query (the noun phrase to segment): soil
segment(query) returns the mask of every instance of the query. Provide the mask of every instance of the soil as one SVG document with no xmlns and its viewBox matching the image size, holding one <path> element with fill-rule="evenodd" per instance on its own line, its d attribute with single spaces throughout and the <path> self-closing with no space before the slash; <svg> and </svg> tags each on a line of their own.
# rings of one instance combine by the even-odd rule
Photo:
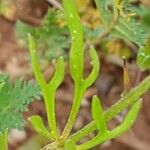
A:
<svg viewBox="0 0 150 150">
<path fill-rule="evenodd" d="M 35 1 L 37 0 L 16 0 L 17 6 L 18 6 L 14 11 L 13 15 L 10 17 L 0 16 L 0 32 L 1 36 L 0 41 L 0 72 L 6 73 L 10 75 L 12 81 L 18 77 L 24 76 L 26 80 L 34 79 L 29 61 L 27 60 L 28 56 L 28 51 L 24 48 L 18 44 L 18 40 L 16 37 L 15 28 L 15 24 L 18 19 L 22 20 L 28 23 L 36 26 L 40 24 L 42 18 L 46 12 L 48 8 L 48 4 L 43 0 Z M 101 55 L 101 51 L 99 48 L 99 52 L 101 63 L 101 69 L 100 74 L 94 85 L 89 88 L 85 94 L 77 120 L 74 126 L 73 132 L 81 128 L 86 124 L 92 120 L 90 108 L 91 104 L 91 100 L 92 96 L 96 94 L 100 96 L 102 100 L 102 103 L 105 109 L 109 107 L 118 100 L 123 90 L 122 71 L 122 65 L 119 63 L 114 63 L 113 58 L 115 56 L 107 56 Z M 94 148 L 96 150 L 150 150 L 150 97 L 150 91 L 143 96 L 143 104 L 142 109 L 136 122 L 133 127 L 129 131 L 118 138 L 114 139 Z M 67 71 L 64 81 L 60 87 L 57 92 L 56 99 L 57 106 L 56 110 L 59 130 L 62 131 L 66 123 L 71 108 L 74 86 L 73 88 L 73 83 Z M 27 123 L 24 131 L 20 131 L 14 130 L 10 133 L 9 138 L 9 150 L 18 150 L 29 141 L 33 139 L 36 135 L 31 126 Z M 46 124 L 46 114 L 44 104 L 42 100 L 33 102 L 29 107 L 29 111 L 23 114 L 26 120 L 30 116 L 34 114 L 40 115 L 44 119 Z M 128 64 L 130 77 L 133 85 L 134 86 L 136 82 L 137 67 L 134 59 Z M 109 122 L 109 127 L 114 128 L 123 119 L 123 115 L 121 113 L 117 118 Z M 47 69 L 44 73 L 47 80 L 53 69 L 53 65 L 50 63 Z M 90 68 L 88 57 L 86 57 L 85 68 L 85 72 L 89 74 Z M 123 61 L 120 58 L 116 57 L 116 58 L 119 62 Z M 31 150 L 34 150 L 33 146 Z"/>
</svg>

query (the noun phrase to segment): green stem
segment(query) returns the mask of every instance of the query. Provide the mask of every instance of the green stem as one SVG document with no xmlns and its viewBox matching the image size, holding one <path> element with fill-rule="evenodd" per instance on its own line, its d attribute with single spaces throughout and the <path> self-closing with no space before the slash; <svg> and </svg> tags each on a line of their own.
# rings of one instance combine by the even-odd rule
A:
<svg viewBox="0 0 150 150">
<path fill-rule="evenodd" d="M 150 75 L 144 79 L 139 85 L 134 88 L 128 93 L 117 102 L 104 112 L 104 115 L 105 119 L 107 122 L 113 118 L 119 113 L 130 105 L 131 105 L 141 97 L 139 96 L 141 96 L 150 89 Z M 78 141 L 97 129 L 96 125 L 94 121 L 93 121 L 87 125 L 76 133 L 71 136 L 70 135 L 70 139 L 76 142 L 77 141 Z"/>
<path fill-rule="evenodd" d="M 31 57 L 32 66 L 33 68 L 34 74 L 41 88 L 44 98 L 45 105 L 47 114 L 48 122 L 50 128 L 53 134 L 57 141 L 58 137 L 58 133 L 56 124 L 55 109 L 55 96 L 56 90 L 63 80 L 64 76 L 64 62 L 63 58 L 59 58 L 56 64 L 55 71 L 53 76 L 49 83 L 46 83 L 45 79 L 44 78 L 40 69 L 39 64 L 38 58 L 36 52 L 36 46 L 34 38 L 30 35 L 29 36 L 29 46 Z"/>
<path fill-rule="evenodd" d="M 91 140 L 81 145 L 77 146 L 77 150 L 86 150 L 91 148 L 99 144 L 100 143 L 101 143 L 107 140 L 108 136 L 108 132 L 107 134 L 101 135 L 99 134 Z"/>
<path fill-rule="evenodd" d="M 142 104 L 140 100 L 136 102 L 131 106 L 131 108 L 125 117 L 122 123 L 114 129 L 112 131 L 106 130 L 102 133 L 101 131 L 101 133 L 99 132 L 97 136 L 96 136 L 90 140 L 82 144 L 78 145 L 78 149 L 81 150 L 85 149 L 89 149 L 96 146 L 97 145 L 108 140 L 115 138 L 119 136 L 130 129 L 134 123 L 137 118 L 139 112 L 142 105 L 140 104 Z M 101 130 L 102 132 L 102 129 Z"/>
<path fill-rule="evenodd" d="M 0 132 L 0 142 L 1 150 L 8 150 L 8 129 L 5 129 L 4 133 Z"/>
<path fill-rule="evenodd" d="M 75 92 L 73 102 L 73 104 L 69 118 L 65 128 L 61 136 L 64 139 L 66 139 L 69 135 L 71 131 L 75 121 L 76 117 L 78 113 L 83 95 L 85 90 L 84 91 L 83 80 L 83 75 L 84 57 L 84 53 L 83 34 L 83 30 L 80 22 L 80 18 L 78 14 L 78 13 L 74 0 L 63 0 L 63 5 L 64 11 L 69 29 L 71 36 L 72 41 L 70 55 L 70 72 L 71 76 L 74 81 L 75 87 Z"/>
<path fill-rule="evenodd" d="M 62 134 L 63 140 L 67 138 L 68 137 L 70 133 L 74 123 L 79 110 L 82 98 L 84 93 L 83 88 L 83 83 L 79 84 L 75 84 L 75 93 L 73 101 L 73 104 L 69 118 L 65 128 Z"/>
</svg>

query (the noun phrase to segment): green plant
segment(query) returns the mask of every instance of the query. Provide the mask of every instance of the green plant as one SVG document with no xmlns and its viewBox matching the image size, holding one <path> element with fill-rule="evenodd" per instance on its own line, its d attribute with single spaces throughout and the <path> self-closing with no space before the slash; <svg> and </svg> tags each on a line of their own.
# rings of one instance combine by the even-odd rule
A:
<svg viewBox="0 0 150 150">
<path fill-rule="evenodd" d="M 34 73 L 37 80 L 41 88 L 45 103 L 48 121 L 48 129 L 44 124 L 42 118 L 39 116 L 31 116 L 29 119 L 35 130 L 41 135 L 48 138 L 52 142 L 40 150 L 48 150 L 53 149 L 57 150 L 61 149 L 70 150 L 82 150 L 89 149 L 108 140 L 116 137 L 120 135 L 125 132 L 132 126 L 136 119 L 141 106 L 140 96 L 150 89 L 150 76 L 144 79 L 138 86 L 134 88 L 129 92 L 124 95 L 118 102 L 113 105 L 107 110 L 103 111 L 99 98 L 97 96 L 93 96 L 92 105 L 92 115 L 94 120 L 83 128 L 72 135 L 71 134 L 72 128 L 77 116 L 83 96 L 86 90 L 96 79 L 99 73 L 100 66 L 99 61 L 97 54 L 95 50 L 92 45 L 89 51 L 91 58 L 91 64 L 93 68 L 91 72 L 87 78 L 84 78 L 83 74 L 84 66 L 84 50 L 83 35 L 83 31 L 78 13 L 75 4 L 73 0 L 63 0 L 63 5 L 64 11 L 69 29 L 71 36 L 71 41 L 72 41 L 69 60 L 70 70 L 70 74 L 74 82 L 74 94 L 73 103 L 69 118 L 65 128 L 61 134 L 57 129 L 57 125 L 55 115 L 55 94 L 58 87 L 62 82 L 64 77 L 64 70 L 65 70 L 63 57 L 61 57 L 57 60 L 54 74 L 50 81 L 46 82 L 41 72 L 36 51 L 36 43 L 33 37 L 29 33 L 29 47 L 31 56 L 31 60 Z M 113 118 L 122 111 L 127 108 L 131 108 L 130 109 L 123 122 L 117 127 L 111 131 L 107 128 L 107 122 Z M 95 130 L 98 131 L 97 135 L 90 140 L 84 143 L 78 145 L 77 142 Z M 105 7 L 100 6 L 104 9 Z"/>
<path fill-rule="evenodd" d="M 63 17 L 62 14 L 62 12 L 57 10 L 51 9 L 49 9 L 47 13 L 43 19 L 41 25 L 37 27 L 23 23 L 24 22 L 19 21 L 16 23 L 17 35 L 18 36 L 20 41 L 26 46 L 28 41 L 27 40 L 27 33 L 31 33 L 34 37 L 38 43 L 38 47 L 37 47 L 40 51 L 40 55 L 49 60 L 60 57 L 61 56 L 67 57 L 67 54 L 65 50 L 69 48 L 70 43 L 70 39 L 68 37 L 68 31 L 66 27 L 65 26 L 61 27 L 59 24 L 59 20 Z"/>
<path fill-rule="evenodd" d="M 146 46 L 140 48 L 137 56 L 137 64 L 139 65 L 140 69 L 144 71 L 145 70 L 149 69 L 150 67 L 150 42 L 149 44 L 150 40 L 148 39 Z"/>
<path fill-rule="evenodd" d="M 32 81 L 24 82 L 20 79 L 16 80 L 15 83 L 12 84 L 10 81 L 8 76 L 6 75 L 0 74 L 0 141 L 1 149 L 3 150 L 7 150 L 7 137 L 8 131 L 9 131 L 14 128 L 21 129 L 23 128 L 25 122 L 22 115 L 22 112 L 24 112 L 28 110 L 27 108 L 30 103 L 33 102 L 34 99 L 39 99 L 40 97 L 40 90 L 38 85 L 33 83 Z"/>
</svg>

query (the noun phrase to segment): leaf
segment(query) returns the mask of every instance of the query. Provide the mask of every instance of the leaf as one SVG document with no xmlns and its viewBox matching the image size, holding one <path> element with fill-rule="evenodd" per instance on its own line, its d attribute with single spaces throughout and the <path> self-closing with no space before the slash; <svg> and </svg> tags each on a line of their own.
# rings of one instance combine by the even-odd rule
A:
<svg viewBox="0 0 150 150">
<path fill-rule="evenodd" d="M 49 139 L 50 138 L 52 138 L 52 134 L 48 131 L 43 123 L 43 121 L 41 117 L 36 115 L 34 116 L 32 116 L 27 119 L 31 122 L 31 123 L 33 127 L 39 135 L 41 135 Z"/>
<path fill-rule="evenodd" d="M 41 93 L 38 85 L 33 83 L 32 81 L 24 82 L 20 79 L 16 80 L 13 84 L 10 83 L 9 78 L 8 76 L 4 75 L 0 75 L 0 80 L 4 80 L 5 84 L 1 89 L 0 92 L 0 131 L 3 132 L 4 132 L 6 128 L 10 129 L 15 128 L 21 129 L 23 127 L 24 123 L 22 115 L 21 111 L 22 112 L 27 111 L 27 108 L 30 103 L 35 99 L 39 99 Z"/>
<path fill-rule="evenodd" d="M 97 126 L 99 131 L 100 131 L 101 134 L 103 134 L 107 132 L 107 127 L 105 119 L 103 115 L 103 110 L 101 105 L 100 102 L 99 98 L 96 96 L 94 96 L 92 102 L 92 115 L 95 122 Z"/>
<path fill-rule="evenodd" d="M 137 63 L 139 66 L 141 70 L 146 70 L 150 68 L 150 49 L 149 42 L 147 46 L 146 44 L 146 46 L 139 49 L 137 57 Z"/>
<path fill-rule="evenodd" d="M 0 84 L 0 91 L 2 89 L 5 84 L 5 82 L 1 83 Z"/>
<path fill-rule="evenodd" d="M 22 23 L 24 22 L 19 21 L 17 22 L 16 27 L 18 37 L 24 45 L 25 46 L 26 46 L 28 42 L 27 37 L 27 33 L 30 33 L 34 38 L 38 44 L 37 47 L 37 49 L 41 50 L 40 53 L 41 56 L 49 60 L 54 59 L 52 58 L 57 58 L 61 56 L 67 57 L 66 50 L 67 49 L 69 48 L 70 44 L 70 40 L 68 34 L 68 29 L 64 26 L 65 27 L 60 27 L 57 22 L 57 16 L 61 16 L 59 14 L 61 13 L 62 15 L 62 12 L 58 11 L 51 9 L 53 10 L 49 10 L 47 14 L 43 19 L 43 23 L 39 27 L 35 27 Z"/>
<path fill-rule="evenodd" d="M 108 25 L 108 24 L 110 20 L 110 16 L 109 13 L 110 15 L 108 8 L 108 4 L 112 1 L 108 0 L 107 1 L 105 0 L 95 0 L 96 5 L 100 13 L 101 18 L 104 24 L 107 25 Z"/>
<path fill-rule="evenodd" d="M 91 63 L 92 67 L 93 67 L 91 72 L 89 76 L 85 79 L 85 87 L 87 87 L 91 86 L 96 79 L 99 73 L 100 65 L 98 56 L 96 52 L 96 51 L 92 45 L 90 49 L 90 51 L 89 49 L 91 59 Z"/>
<path fill-rule="evenodd" d="M 77 7 L 76 6 L 75 1 L 62 0 L 63 3 L 64 13 L 66 17 L 68 27 L 70 32 L 71 38 L 71 43 L 70 60 L 70 73 L 74 81 L 80 81 L 83 76 L 83 61 L 84 63 L 83 56 L 84 51 L 83 34 L 83 29 L 80 21 L 80 17 L 78 13 Z"/>
<path fill-rule="evenodd" d="M 119 136 L 131 128 L 131 127 L 137 118 L 139 112 L 142 105 L 141 106 L 141 102 L 140 100 L 136 102 L 131 106 L 131 108 L 125 118 L 123 122 L 117 127 L 112 131 L 110 132 L 109 139 L 114 138 Z"/>
<path fill-rule="evenodd" d="M 75 143 L 71 140 L 66 140 L 65 145 L 65 150 L 77 150 Z"/>
<path fill-rule="evenodd" d="M 130 42 L 132 42 L 139 46 L 140 47 L 144 45 L 145 45 L 146 38 L 147 40 L 149 30 L 145 27 L 140 19 L 136 19 L 140 16 L 136 15 L 137 10 L 139 9 L 141 9 L 134 6 L 131 1 L 127 0 L 122 1 L 114 0 L 105 1 L 107 0 L 95 0 L 96 4 L 102 18 L 103 18 L 102 20 L 104 24 L 104 27 L 106 32 L 106 36 L 110 38 L 121 38 Z M 108 10 L 108 6 L 113 9 Z M 102 36 L 103 38 L 103 34 L 102 32 Z M 108 15 L 111 14 L 113 15 Z"/>
<path fill-rule="evenodd" d="M 146 40 L 148 36 L 148 34 L 141 24 L 135 20 L 133 19 L 132 18 L 129 22 L 126 18 L 121 18 L 117 24 L 115 25 L 113 30 L 111 34 L 111 36 L 113 36 L 117 38 L 121 38 L 129 41 L 132 42 L 136 43 L 139 47 L 140 46 L 144 45 Z"/>
</svg>

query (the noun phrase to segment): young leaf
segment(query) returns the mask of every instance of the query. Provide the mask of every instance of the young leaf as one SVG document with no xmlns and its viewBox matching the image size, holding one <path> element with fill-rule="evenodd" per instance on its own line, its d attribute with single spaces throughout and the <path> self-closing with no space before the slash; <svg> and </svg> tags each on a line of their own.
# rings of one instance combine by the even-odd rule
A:
<svg viewBox="0 0 150 150">
<path fill-rule="evenodd" d="M 94 96 L 92 102 L 92 115 L 99 131 L 102 135 L 103 134 L 107 132 L 107 125 L 105 119 L 103 115 L 103 111 L 102 106 L 98 97 L 96 96 Z"/>
<path fill-rule="evenodd" d="M 53 135 L 48 131 L 43 123 L 43 121 L 41 117 L 36 115 L 37 116 L 32 116 L 27 119 L 31 122 L 31 123 L 33 127 L 39 135 L 43 135 L 41 136 L 45 137 L 49 139 L 53 139 Z"/>
<path fill-rule="evenodd" d="M 66 140 L 65 145 L 65 150 L 77 150 L 75 143 L 71 140 Z"/>
</svg>

